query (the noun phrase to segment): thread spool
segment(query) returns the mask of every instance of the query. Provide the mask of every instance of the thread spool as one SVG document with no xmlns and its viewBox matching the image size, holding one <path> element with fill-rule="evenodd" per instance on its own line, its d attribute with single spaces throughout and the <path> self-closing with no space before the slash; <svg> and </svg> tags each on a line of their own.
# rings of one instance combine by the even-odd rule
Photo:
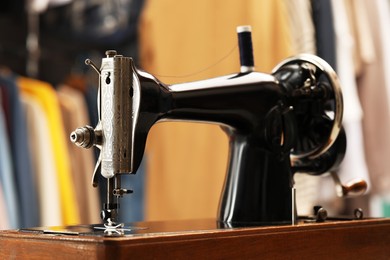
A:
<svg viewBox="0 0 390 260">
<path fill-rule="evenodd" d="M 246 73 L 254 71 L 254 63 L 253 50 L 251 32 L 252 31 L 251 26 L 247 25 L 242 25 L 244 26 L 238 26 L 237 29 L 238 39 L 240 58 L 240 69 L 241 73 Z"/>
</svg>

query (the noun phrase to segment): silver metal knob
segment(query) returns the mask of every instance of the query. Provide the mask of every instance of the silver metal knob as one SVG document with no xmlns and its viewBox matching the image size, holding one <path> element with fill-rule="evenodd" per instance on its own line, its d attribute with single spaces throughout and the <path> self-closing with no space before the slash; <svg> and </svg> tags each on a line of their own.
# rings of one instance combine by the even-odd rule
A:
<svg viewBox="0 0 390 260">
<path fill-rule="evenodd" d="M 94 145 L 100 145 L 101 143 L 101 135 L 100 131 L 96 130 L 96 131 L 90 126 L 86 126 L 75 129 L 70 135 L 70 141 L 80 147 L 86 148 L 90 148 Z"/>
</svg>

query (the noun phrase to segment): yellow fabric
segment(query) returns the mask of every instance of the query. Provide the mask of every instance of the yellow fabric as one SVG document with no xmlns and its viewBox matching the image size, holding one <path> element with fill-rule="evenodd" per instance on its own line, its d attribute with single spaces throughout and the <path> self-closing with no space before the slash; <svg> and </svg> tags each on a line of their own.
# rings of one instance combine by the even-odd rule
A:
<svg viewBox="0 0 390 260">
<path fill-rule="evenodd" d="M 70 169 L 69 155 L 67 150 L 66 141 L 60 108 L 56 94 L 53 88 L 47 83 L 32 79 L 22 77 L 18 79 L 18 84 L 24 93 L 37 97 L 47 117 L 49 127 L 51 130 L 47 141 L 53 145 L 53 149 L 54 157 L 57 173 L 60 196 L 63 225 L 76 224 L 80 222 L 79 212 L 77 206 L 73 182 Z"/>
<path fill-rule="evenodd" d="M 56 172 L 57 172 L 54 157 L 53 147 L 49 141 L 48 143 L 48 137 L 50 134 L 49 124 L 43 108 L 38 98 L 28 93 L 20 91 L 20 96 L 24 106 L 29 138 L 28 137 L 30 152 L 31 156 L 35 182 L 38 193 L 40 216 L 40 226 L 57 226 L 63 224 L 62 216 L 61 203 L 59 191 L 59 183 Z"/>
<path fill-rule="evenodd" d="M 239 62 L 238 47 L 230 56 L 226 56 L 237 44 L 236 26 L 251 24 L 256 70 L 269 72 L 278 62 L 292 54 L 292 49 L 283 0 L 243 1 L 221 0 L 212 1 L 204 0 L 191 1 L 157 0 L 149 0 L 146 4 L 141 20 L 140 31 L 141 60 L 143 69 L 155 75 L 166 83 L 189 81 L 203 79 L 239 71 Z M 218 126 L 189 123 L 161 123 L 153 127 L 149 135 L 147 145 L 148 163 L 147 168 L 148 172 L 146 190 L 146 218 L 150 220 L 173 219 L 206 218 L 215 217 L 226 170 L 228 153 L 228 139 Z M 180 76 L 191 74 L 186 77 L 164 77 L 164 75 Z"/>
</svg>

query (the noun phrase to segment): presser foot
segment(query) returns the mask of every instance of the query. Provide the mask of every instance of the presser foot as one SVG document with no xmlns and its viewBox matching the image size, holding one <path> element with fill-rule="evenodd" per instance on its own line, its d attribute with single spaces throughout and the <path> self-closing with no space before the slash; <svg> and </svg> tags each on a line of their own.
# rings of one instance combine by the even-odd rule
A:
<svg viewBox="0 0 390 260">
<path fill-rule="evenodd" d="M 109 222 L 103 224 L 103 226 L 95 226 L 94 229 L 97 230 L 102 230 L 106 236 L 121 236 L 125 235 L 126 232 L 130 232 L 133 230 L 130 228 L 126 228 L 124 223 L 120 223 L 118 224 L 114 222 L 110 221 L 107 221 Z"/>
</svg>

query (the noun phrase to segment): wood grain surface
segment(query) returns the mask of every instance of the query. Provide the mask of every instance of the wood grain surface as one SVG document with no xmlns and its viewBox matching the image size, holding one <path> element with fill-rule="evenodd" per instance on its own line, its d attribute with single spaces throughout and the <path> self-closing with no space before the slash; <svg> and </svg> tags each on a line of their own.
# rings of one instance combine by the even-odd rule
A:
<svg viewBox="0 0 390 260">
<path fill-rule="evenodd" d="M 121 237 L 105 237 L 83 236 L 38 234 L 22 232 L 14 230 L 6 231 L 0 231 L 0 259 L 390 259 L 390 219 L 368 219 L 370 220 L 340 221 L 323 223 L 301 224 L 294 226 L 283 226 L 219 229 L 182 231 L 155 233 L 147 233 Z M 146 221 L 143 225 L 149 225 Z"/>
</svg>

